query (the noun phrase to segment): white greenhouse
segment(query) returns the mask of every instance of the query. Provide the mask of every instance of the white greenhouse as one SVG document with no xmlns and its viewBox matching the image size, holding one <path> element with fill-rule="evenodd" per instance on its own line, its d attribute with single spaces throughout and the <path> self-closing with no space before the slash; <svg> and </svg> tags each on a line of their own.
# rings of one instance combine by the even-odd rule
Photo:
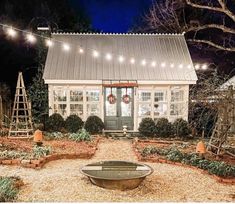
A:
<svg viewBox="0 0 235 204">
<path fill-rule="evenodd" d="M 197 78 L 184 36 L 181 34 L 79 34 L 58 33 L 51 35 L 55 43 L 49 48 L 43 77 L 49 89 L 49 114 L 55 113 L 59 113 L 65 118 L 71 114 L 75 114 L 81 117 L 85 121 L 89 115 L 97 115 L 104 121 L 106 130 L 122 130 L 124 125 L 128 125 L 128 130 L 138 131 L 138 125 L 143 118 L 148 117 L 155 119 L 163 117 L 173 121 L 177 118 L 183 118 L 187 120 L 188 114 L 189 84 L 196 84 Z"/>
</svg>

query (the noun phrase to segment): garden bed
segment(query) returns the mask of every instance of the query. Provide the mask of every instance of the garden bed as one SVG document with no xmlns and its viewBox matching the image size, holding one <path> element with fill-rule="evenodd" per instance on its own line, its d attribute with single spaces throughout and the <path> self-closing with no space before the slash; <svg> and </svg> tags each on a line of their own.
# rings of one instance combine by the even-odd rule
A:
<svg viewBox="0 0 235 204">
<path fill-rule="evenodd" d="M 22 140 L 16 139 L 0 138 L 0 164 L 9 165 L 13 164 L 14 165 L 20 165 L 25 167 L 34 168 L 40 168 L 49 161 L 61 159 L 91 158 L 95 153 L 98 143 L 100 137 L 95 137 L 90 141 L 82 141 L 78 142 L 66 139 L 44 141 L 42 147 L 37 147 L 32 140 Z"/>
<path fill-rule="evenodd" d="M 208 173 L 221 182 L 230 183 L 235 183 L 235 170 L 234 161 L 231 157 L 228 161 L 230 162 L 223 161 L 223 158 L 216 158 L 208 155 L 203 159 L 199 157 L 199 156 L 195 154 L 195 149 L 196 145 L 192 142 L 173 141 L 155 140 L 134 140 L 133 147 L 135 152 L 138 158 L 138 160 L 148 162 L 154 162 L 167 163 L 182 166 L 188 167 L 199 170 L 204 173 Z"/>
</svg>

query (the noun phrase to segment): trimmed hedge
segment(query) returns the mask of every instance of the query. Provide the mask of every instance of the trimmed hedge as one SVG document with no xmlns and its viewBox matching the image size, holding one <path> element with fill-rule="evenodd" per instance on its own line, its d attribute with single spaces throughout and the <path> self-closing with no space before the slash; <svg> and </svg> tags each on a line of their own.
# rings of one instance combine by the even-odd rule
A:
<svg viewBox="0 0 235 204">
<path fill-rule="evenodd" d="M 104 124 L 102 120 L 97 116 L 89 116 L 86 121 L 84 127 L 88 133 L 89 132 L 91 134 L 95 134 L 102 133 L 102 131 L 104 128 Z"/>
<path fill-rule="evenodd" d="M 65 122 L 65 127 L 67 131 L 71 133 L 75 133 L 82 128 L 84 123 L 83 123 L 82 119 L 79 116 L 75 115 L 71 115 L 68 117 L 67 118 Z"/>
<path fill-rule="evenodd" d="M 51 132 L 61 132 L 61 131 L 64 127 L 65 126 L 65 122 L 63 118 L 60 114 L 56 113 L 55 113 L 51 115 L 48 119 L 46 126 L 47 130 Z"/>
<path fill-rule="evenodd" d="M 139 125 L 139 128 L 138 129 L 141 135 L 146 136 L 154 136 L 155 126 L 155 122 L 150 118 L 143 118 Z"/>
<path fill-rule="evenodd" d="M 171 123 L 169 122 L 167 118 L 159 118 L 156 123 L 155 127 L 155 131 L 154 131 L 156 136 L 164 137 L 168 137 L 172 136 L 173 131 L 173 127 Z"/>
<path fill-rule="evenodd" d="M 181 118 L 177 119 L 176 119 L 173 124 L 174 134 L 177 136 L 182 137 L 186 137 L 190 135 L 191 133 L 191 128 L 189 127 L 189 123 L 185 120 Z"/>
</svg>

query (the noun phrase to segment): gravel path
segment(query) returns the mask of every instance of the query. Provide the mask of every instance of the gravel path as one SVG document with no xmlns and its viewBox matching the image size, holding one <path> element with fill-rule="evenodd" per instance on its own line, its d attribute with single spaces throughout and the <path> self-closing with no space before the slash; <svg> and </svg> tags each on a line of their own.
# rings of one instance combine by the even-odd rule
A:
<svg viewBox="0 0 235 204">
<path fill-rule="evenodd" d="M 191 201 L 210 202 L 226 201 L 235 202 L 235 186 L 220 184 L 210 177 L 195 170 L 168 164 L 147 163 L 154 168 L 154 173 L 145 179 L 139 187 L 133 190 L 124 191 L 104 189 L 91 184 L 87 178 L 79 173 L 79 168 L 85 164 L 96 161 L 113 159 L 135 161 L 136 159 L 131 146 L 131 141 L 104 139 L 100 143 L 95 156 L 90 160 L 84 160 L 80 159 L 72 160 L 61 160 L 50 162 L 42 170 L 36 170 L 13 166 L 4 166 L 0 165 L 0 176 L 10 176 L 15 175 L 21 177 L 26 185 L 21 190 L 18 197 L 18 202 L 23 201 L 27 202 L 40 201 L 40 202 L 47 201 L 62 201 L 67 202 L 71 201 L 84 202 L 94 201 L 101 202 L 112 202 L 116 201 L 129 202 L 148 202 L 175 201 L 187 202 Z"/>
</svg>

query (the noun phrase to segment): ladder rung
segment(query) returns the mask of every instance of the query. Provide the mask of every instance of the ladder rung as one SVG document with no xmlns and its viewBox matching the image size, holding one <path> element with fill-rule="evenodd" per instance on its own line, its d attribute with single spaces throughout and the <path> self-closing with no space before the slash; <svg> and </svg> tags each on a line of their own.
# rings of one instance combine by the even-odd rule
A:
<svg viewBox="0 0 235 204">
<path fill-rule="evenodd" d="M 25 131 L 27 130 L 23 131 L 23 130 L 14 131 L 8 131 L 11 133 L 26 133 L 34 130 L 32 129 L 30 130 Z"/>
</svg>

